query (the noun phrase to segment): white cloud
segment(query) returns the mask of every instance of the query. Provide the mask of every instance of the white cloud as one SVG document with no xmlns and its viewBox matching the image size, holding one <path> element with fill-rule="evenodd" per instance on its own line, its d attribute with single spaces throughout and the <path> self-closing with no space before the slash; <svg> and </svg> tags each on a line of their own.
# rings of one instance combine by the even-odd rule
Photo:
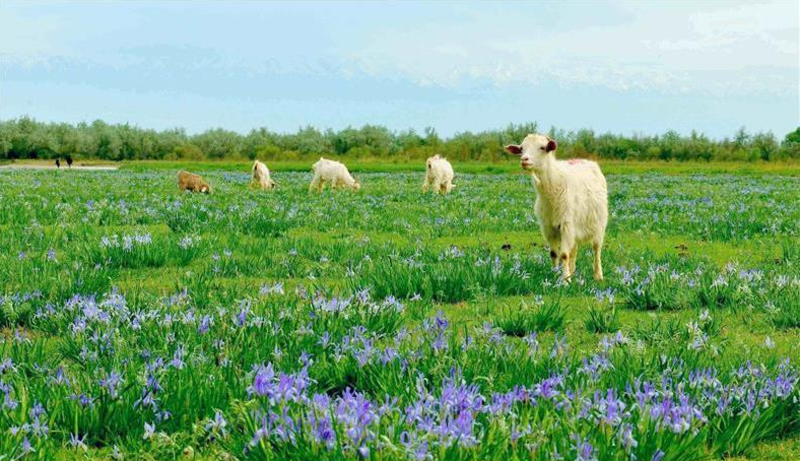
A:
<svg viewBox="0 0 800 461">
<path fill-rule="evenodd" d="M 59 43 L 58 36 L 62 29 L 60 19 L 53 15 L 39 15 L 21 14 L 9 8 L 0 6 L 0 61 L 5 65 L 13 63 L 27 65 L 45 61 L 55 56 L 64 54 L 67 50 Z"/>
<path fill-rule="evenodd" d="M 0 3 L 0 60 L 4 67 L 47 63 L 55 68 L 64 64 L 104 68 L 148 76 L 148 72 L 247 75 L 308 75 L 351 78 L 372 77 L 376 80 L 406 82 L 467 92 L 483 86 L 523 88 L 545 82 L 562 85 L 676 93 L 698 93 L 720 96 L 776 95 L 798 97 L 798 7 L 793 1 L 758 4 L 721 2 L 694 3 L 642 1 L 625 3 L 511 4 L 483 3 L 458 3 L 442 5 L 395 4 L 243 4 L 238 10 L 214 3 L 187 8 L 184 3 L 92 3 L 80 5 L 57 3 Z"/>
<path fill-rule="evenodd" d="M 798 5 L 788 2 L 774 3 L 737 5 L 729 8 L 711 11 L 701 11 L 690 15 L 688 19 L 691 26 L 691 31 L 688 37 L 677 39 L 662 39 L 655 46 L 670 50 L 699 50 L 733 51 L 740 47 L 757 47 L 760 52 L 758 56 L 742 58 L 741 63 L 752 62 L 752 58 L 772 60 L 777 59 L 784 63 L 783 58 L 797 57 L 798 47 Z"/>
<path fill-rule="evenodd" d="M 789 2 L 752 5 L 713 3 L 695 6 L 643 3 L 605 5 L 587 4 L 586 15 L 619 15 L 621 21 L 595 26 L 570 27 L 571 18 L 553 18 L 552 13 L 508 15 L 508 11 L 487 11 L 451 22 L 432 21 L 411 27 L 384 28 L 368 39 L 363 47 L 347 55 L 365 72 L 372 75 L 394 75 L 409 78 L 421 84 L 457 88 L 473 80 L 484 81 L 494 85 L 531 84 L 551 80 L 567 85 L 597 85 L 619 90 L 634 89 L 674 92 L 700 91 L 720 95 L 739 93 L 797 94 L 798 25 L 797 6 Z"/>
</svg>

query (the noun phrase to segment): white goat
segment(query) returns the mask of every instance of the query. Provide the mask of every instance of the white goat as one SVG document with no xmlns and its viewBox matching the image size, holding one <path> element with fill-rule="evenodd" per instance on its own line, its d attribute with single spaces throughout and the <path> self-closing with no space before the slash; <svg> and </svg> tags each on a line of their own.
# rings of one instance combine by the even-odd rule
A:
<svg viewBox="0 0 800 461">
<path fill-rule="evenodd" d="M 253 187 L 257 187 L 263 190 L 269 189 L 273 189 L 277 186 L 271 179 L 269 170 L 265 164 L 257 160 L 256 159 L 253 168 L 253 174 L 250 186 Z"/>
<path fill-rule="evenodd" d="M 454 186 L 452 183 L 454 176 L 453 168 L 449 161 L 445 158 L 441 157 L 438 154 L 428 158 L 426 163 L 427 167 L 425 181 L 422 187 L 423 192 L 427 193 L 432 186 L 432 192 L 444 194 L 450 192 Z"/>
<path fill-rule="evenodd" d="M 312 171 L 314 175 L 308 191 L 311 192 L 315 189 L 321 193 L 325 182 L 330 183 L 331 188 L 335 189 L 341 187 L 346 187 L 355 190 L 360 190 L 360 183 L 352 177 L 344 164 L 336 161 L 325 159 L 321 157 L 312 167 Z"/>
<path fill-rule="evenodd" d="M 594 278 L 599 281 L 603 279 L 601 254 L 608 217 L 607 190 L 606 181 L 597 163 L 581 159 L 572 159 L 565 161 L 557 161 L 554 154 L 558 145 L 555 141 L 542 134 L 529 134 L 520 145 L 510 145 L 505 148 L 507 152 L 521 156 L 521 166 L 532 173 L 532 180 L 537 194 L 535 212 L 540 223 L 542 233 L 551 248 L 550 255 L 554 269 L 558 267 L 560 255 L 563 279 L 568 282 L 575 271 L 575 262 L 579 243 L 591 243 L 594 254 Z"/>
</svg>

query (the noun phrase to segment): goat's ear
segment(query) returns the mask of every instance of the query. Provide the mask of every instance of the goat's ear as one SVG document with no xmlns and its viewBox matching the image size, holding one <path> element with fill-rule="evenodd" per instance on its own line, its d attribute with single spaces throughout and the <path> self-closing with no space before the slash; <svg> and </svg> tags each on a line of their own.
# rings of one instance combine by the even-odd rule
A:
<svg viewBox="0 0 800 461">
<path fill-rule="evenodd" d="M 556 151 L 555 150 L 557 149 L 557 144 L 555 140 L 548 138 L 548 142 L 546 148 L 546 152 Z"/>
<path fill-rule="evenodd" d="M 521 155 L 522 151 L 522 150 L 521 146 L 517 145 L 509 145 L 505 146 L 505 151 L 511 154 L 517 155 Z"/>
</svg>

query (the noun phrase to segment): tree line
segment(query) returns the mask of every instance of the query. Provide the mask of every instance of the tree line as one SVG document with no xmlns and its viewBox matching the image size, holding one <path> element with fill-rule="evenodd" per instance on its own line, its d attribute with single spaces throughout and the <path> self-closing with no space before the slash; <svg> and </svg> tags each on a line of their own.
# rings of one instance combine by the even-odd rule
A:
<svg viewBox="0 0 800 461">
<path fill-rule="evenodd" d="M 519 142 L 528 133 L 541 131 L 536 123 L 513 124 L 503 129 L 460 133 L 448 138 L 441 138 L 434 129 L 394 131 L 379 125 L 321 131 L 312 127 L 304 127 L 293 133 L 278 133 L 265 128 L 256 128 L 245 135 L 220 128 L 210 129 L 198 134 L 188 134 L 181 128 L 158 131 L 125 124 L 109 124 L 99 120 L 89 123 L 70 124 L 40 122 L 28 117 L 0 121 L 0 159 L 51 159 L 69 156 L 76 158 L 112 160 L 206 160 L 229 159 L 298 160 L 321 156 L 410 160 L 425 158 L 436 153 L 455 160 L 495 161 L 505 158 L 503 145 Z M 569 131 L 552 128 L 546 132 L 559 141 L 559 156 L 610 159 L 651 160 L 760 161 L 793 160 L 800 158 L 800 126 L 781 140 L 771 133 L 748 133 L 743 127 L 729 138 L 715 140 L 696 132 L 684 136 L 672 130 L 660 135 L 640 135 L 598 134 L 588 129 Z"/>
</svg>

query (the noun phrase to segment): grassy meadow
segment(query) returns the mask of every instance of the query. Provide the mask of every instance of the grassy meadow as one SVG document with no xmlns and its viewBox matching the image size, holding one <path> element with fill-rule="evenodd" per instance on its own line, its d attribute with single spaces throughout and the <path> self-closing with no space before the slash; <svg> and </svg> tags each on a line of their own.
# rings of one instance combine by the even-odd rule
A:
<svg viewBox="0 0 800 461">
<path fill-rule="evenodd" d="M 796 164 L 601 162 L 608 179 L 610 219 L 603 258 L 605 282 L 592 281 L 589 248 L 579 250 L 575 280 L 565 286 L 553 270 L 533 212 L 534 190 L 515 162 L 455 164 L 457 186 L 449 196 L 422 195 L 423 164 L 350 162 L 363 190 L 308 194 L 309 162 L 270 162 L 278 189 L 267 193 L 248 188 L 250 161 L 221 163 L 129 162 L 116 171 L 0 170 L 0 459 L 160 459 L 579 460 L 797 459 L 800 455 L 800 389 L 798 382 L 800 307 L 800 181 Z M 214 188 L 214 195 L 180 194 L 175 183 L 177 169 L 199 170 Z"/>
</svg>

